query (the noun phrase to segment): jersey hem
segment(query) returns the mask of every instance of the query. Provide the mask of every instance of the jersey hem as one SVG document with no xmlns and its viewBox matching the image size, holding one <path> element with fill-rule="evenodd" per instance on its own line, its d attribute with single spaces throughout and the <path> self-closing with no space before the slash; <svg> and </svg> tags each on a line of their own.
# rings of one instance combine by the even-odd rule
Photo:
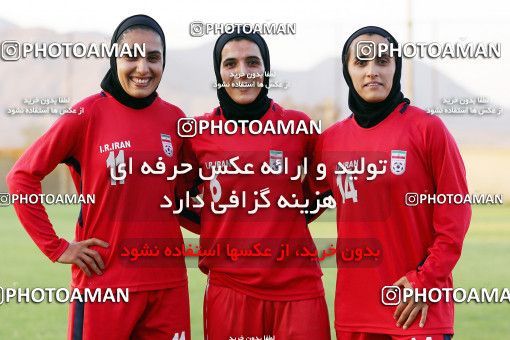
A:
<svg viewBox="0 0 510 340">
<path fill-rule="evenodd" d="M 213 278 L 209 275 L 209 284 L 216 286 L 227 288 L 231 289 L 241 294 L 245 295 L 262 300 L 271 301 L 296 301 L 313 299 L 325 296 L 324 289 L 316 292 L 295 294 L 289 295 L 291 294 L 266 294 L 260 293 L 260 289 L 258 292 L 246 290 L 234 285 L 229 284 L 224 281 Z"/>
</svg>

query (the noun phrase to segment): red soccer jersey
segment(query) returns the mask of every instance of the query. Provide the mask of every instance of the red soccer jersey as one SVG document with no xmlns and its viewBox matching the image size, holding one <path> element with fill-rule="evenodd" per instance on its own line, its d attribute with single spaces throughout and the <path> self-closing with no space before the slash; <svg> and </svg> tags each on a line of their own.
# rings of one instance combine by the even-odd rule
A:
<svg viewBox="0 0 510 340">
<path fill-rule="evenodd" d="M 470 205 L 438 204 L 422 204 L 414 206 L 414 202 L 408 195 L 406 204 L 406 194 L 468 194 L 464 166 L 455 141 L 440 119 L 412 106 L 401 113 L 402 103 L 382 122 L 371 128 L 362 128 L 350 117 L 333 125 L 322 134 L 317 142 L 313 170 L 322 162 L 328 172 L 324 181 L 314 181 L 307 191 L 325 193 L 331 190 L 337 204 L 337 263 L 338 267 L 335 306 L 335 328 L 340 331 L 400 334 L 453 334 L 454 307 L 452 302 L 430 303 L 425 328 L 419 328 L 417 319 L 407 331 L 397 328 L 393 315 L 396 307 L 382 304 L 382 287 L 391 285 L 405 274 L 416 288 L 452 287 L 452 271 L 460 256 L 463 240 L 469 225 L 471 210 Z M 353 262 L 349 253 L 355 248 L 370 249 L 373 255 L 378 251 L 378 256 L 359 256 L 358 262 Z M 335 174 L 340 161 L 347 170 L 366 169 L 360 174 Z"/>
<path fill-rule="evenodd" d="M 137 248 L 141 252 L 146 243 L 153 251 L 156 243 L 182 243 L 182 236 L 177 218 L 167 210 L 159 208 L 164 196 L 173 197 L 175 184 L 162 175 L 141 174 L 142 163 L 147 162 L 153 169 L 160 156 L 167 170 L 177 164 L 182 143 L 182 139 L 176 135 L 177 120 L 185 116 L 180 109 L 158 98 L 149 107 L 138 110 L 124 106 L 108 94 L 103 92 L 87 98 L 74 106 L 78 113 L 83 108 L 83 114 L 67 114 L 58 119 L 50 129 L 30 147 L 16 163 L 7 178 L 10 193 L 41 193 L 41 180 L 61 162 L 69 165 L 78 194 L 95 194 L 95 204 L 86 204 L 82 206 L 76 226 L 75 242 L 95 237 L 109 243 L 109 248 L 91 247 L 99 252 L 106 266 L 102 275 L 93 274 L 90 278 L 76 266 L 72 265 L 72 286 L 80 288 L 98 288 L 113 287 L 128 288 L 135 291 L 169 288 L 186 284 L 187 276 L 183 258 L 175 258 L 172 263 L 146 258 L 123 257 L 127 249 Z M 68 246 L 68 242 L 57 236 L 42 205 L 15 204 L 15 209 L 22 224 L 37 245 L 52 261 L 56 261 Z M 131 173 L 123 180 L 114 180 L 111 175 L 112 168 L 114 175 L 121 163 L 128 164 L 131 157 L 132 161 Z"/>
<path fill-rule="evenodd" d="M 191 138 L 190 149 L 183 152 L 185 159 L 196 168 L 201 167 L 206 175 L 211 174 L 211 166 L 215 165 L 233 170 L 228 159 L 240 157 L 235 163 L 243 169 L 247 163 L 253 164 L 254 175 L 234 174 L 220 174 L 212 180 L 205 180 L 203 187 L 203 197 L 204 205 L 200 213 L 201 233 L 201 248 L 208 250 L 220 249 L 221 256 L 205 256 L 200 258 L 199 265 L 202 271 L 209 274 L 209 279 L 212 284 L 229 287 L 250 296 L 268 300 L 296 300 L 319 297 L 325 295 L 321 279 L 322 274 L 318 262 L 309 258 L 295 256 L 296 248 L 303 246 L 312 251 L 315 247 L 307 226 L 305 216 L 299 209 L 287 208 L 279 208 L 277 201 L 281 195 L 293 201 L 292 194 L 302 202 L 303 192 L 301 179 L 290 180 L 297 172 L 297 165 L 302 164 L 305 157 L 309 159 L 316 135 L 307 133 L 289 134 L 243 134 L 240 128 L 236 134 L 222 134 L 206 132 Z M 303 121 L 308 123 L 311 119 L 302 112 L 282 109 L 276 102 L 272 104 L 260 121 L 264 127 L 268 121 L 276 122 Z M 259 257 L 250 258 L 241 256 L 235 260 L 226 255 L 227 247 L 248 249 L 259 242 L 262 250 L 270 248 L 274 256 L 265 258 Z M 216 214 L 211 207 L 211 203 L 218 205 L 229 202 L 233 190 L 238 195 L 246 193 L 246 206 L 230 209 L 223 214 Z M 286 174 L 264 175 L 261 171 L 262 163 L 273 164 L 279 159 L 283 164 L 287 157 L 289 170 Z M 265 189 L 269 190 L 267 197 L 271 206 L 259 210 L 254 214 L 249 214 L 256 198 L 261 198 L 255 192 L 263 193 Z M 210 122 L 227 122 L 218 108 L 212 113 L 202 116 L 197 120 L 206 120 Z M 277 261 L 279 251 L 289 245 L 285 260 Z"/>
</svg>

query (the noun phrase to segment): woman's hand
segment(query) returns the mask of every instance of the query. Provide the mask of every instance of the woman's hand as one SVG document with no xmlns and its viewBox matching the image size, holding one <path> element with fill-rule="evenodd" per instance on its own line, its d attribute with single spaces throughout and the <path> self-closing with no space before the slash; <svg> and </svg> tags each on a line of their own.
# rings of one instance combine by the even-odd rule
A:
<svg viewBox="0 0 510 340">
<path fill-rule="evenodd" d="M 400 301 L 400 304 L 398 305 L 394 314 L 394 319 L 397 320 L 397 327 L 403 326 L 404 330 L 408 328 L 413 322 L 420 311 L 422 313 L 419 325 L 419 327 L 423 328 L 425 324 L 427 318 L 428 306 L 425 302 L 417 301 L 413 296 L 406 301 Z M 413 287 L 407 278 L 404 276 L 401 278 L 392 285 L 396 286 L 400 286 L 406 288 L 413 289 Z"/>
<path fill-rule="evenodd" d="M 67 264 L 76 264 L 88 277 L 92 276 L 92 271 L 98 275 L 102 275 L 102 271 L 105 267 L 101 257 L 98 252 L 88 248 L 91 246 L 100 246 L 106 249 L 109 245 L 107 242 L 94 238 L 89 239 L 78 242 L 72 242 L 62 255 L 56 260 L 60 263 Z"/>
</svg>

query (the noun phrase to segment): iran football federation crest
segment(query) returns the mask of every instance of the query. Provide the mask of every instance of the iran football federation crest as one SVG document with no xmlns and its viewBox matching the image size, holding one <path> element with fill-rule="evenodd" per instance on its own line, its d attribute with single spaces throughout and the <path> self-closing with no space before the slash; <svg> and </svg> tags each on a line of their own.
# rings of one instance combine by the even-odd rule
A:
<svg viewBox="0 0 510 340">
<path fill-rule="evenodd" d="M 406 151 L 398 150 L 392 150 L 391 153 L 391 172 L 396 175 L 400 175 L 404 173 L 406 168 Z"/>
<path fill-rule="evenodd" d="M 282 151 L 270 150 L 270 162 L 269 164 L 272 170 L 279 174 L 283 172 L 283 153 Z"/>
<path fill-rule="evenodd" d="M 170 135 L 166 134 L 161 134 L 161 139 L 163 147 L 164 152 L 168 157 L 172 157 L 173 155 L 173 148 Z"/>
</svg>

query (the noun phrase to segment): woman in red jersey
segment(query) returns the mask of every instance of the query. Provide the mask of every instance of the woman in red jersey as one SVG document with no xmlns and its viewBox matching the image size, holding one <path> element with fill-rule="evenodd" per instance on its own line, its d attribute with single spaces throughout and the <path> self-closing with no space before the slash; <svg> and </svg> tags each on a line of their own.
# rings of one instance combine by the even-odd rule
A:
<svg viewBox="0 0 510 340">
<path fill-rule="evenodd" d="M 453 302 L 445 298 L 435 303 L 423 298 L 423 294 L 434 288 L 447 290 L 453 287 L 452 271 L 461 254 L 462 243 L 470 221 L 471 210 L 469 205 L 421 203 L 415 199 L 423 195 L 454 194 L 468 194 L 464 165 L 455 141 L 439 118 L 411 105 L 401 92 L 400 85 L 402 61 L 397 52 L 398 44 L 394 37 L 382 28 L 371 26 L 359 29 L 347 39 L 342 52 L 343 74 L 349 88 L 348 102 L 352 115 L 328 128 L 317 140 L 313 169 L 323 163 L 328 171 L 325 180 L 312 180 L 307 191 L 321 196 L 332 194 L 337 204 L 337 260 L 338 270 L 335 303 L 335 326 L 338 339 L 405 339 L 430 340 L 449 339 L 453 331 Z M 355 248 L 361 248 L 357 262 L 349 262 L 348 252 Z M 414 293 L 413 298 L 401 299 L 408 292 Z"/>
<path fill-rule="evenodd" d="M 182 236 L 177 218 L 159 207 L 162 197 L 174 191 L 175 183 L 158 176 L 143 176 L 139 170 L 143 162 L 163 162 L 167 168 L 177 165 L 182 142 L 176 131 L 177 120 L 185 116 L 179 108 L 162 100 L 156 92 L 165 66 L 165 38 L 162 28 L 155 20 L 145 15 L 134 15 L 122 21 L 113 34 L 111 44 L 119 44 L 119 51 L 126 51 L 125 44 L 133 55 L 125 54 L 111 57 L 109 70 L 101 83 L 102 91 L 83 100 L 73 107 L 79 114 L 70 113 L 63 116 L 21 156 L 7 177 L 10 192 L 18 194 L 41 193 L 41 180 L 61 162 L 69 166 L 78 194 L 95 194 L 95 204 L 83 204 L 76 226 L 75 238 L 71 243 L 57 236 L 42 204 L 16 204 L 15 208 L 21 222 L 36 244 L 51 261 L 72 265 L 72 288 L 83 294 L 81 299 L 73 300 L 70 306 L 68 338 L 73 339 L 131 339 L 136 338 L 165 339 L 189 339 L 190 327 L 186 268 L 182 258 L 171 264 L 157 265 L 144 258 L 134 262 L 121 255 L 126 247 L 139 246 L 154 239 L 179 240 L 182 244 Z M 110 289 L 129 290 L 129 301 L 87 301 L 87 291 L 93 290 L 102 296 Z M 128 163 L 129 158 L 134 170 L 129 176 L 119 174 L 120 166 Z M 145 46 L 145 55 L 134 55 L 135 45 Z"/>
<path fill-rule="evenodd" d="M 301 176 L 296 176 L 296 169 L 306 158 L 310 159 L 315 137 L 312 133 L 253 133 L 248 128 L 244 134 L 240 128 L 234 133 L 224 134 L 202 131 L 191 139 L 191 149 L 185 151 L 194 167 L 200 167 L 208 177 L 213 166 L 222 170 L 235 171 L 233 162 L 242 169 L 251 169 L 251 174 L 219 174 L 203 179 L 203 199 L 205 204 L 200 213 L 200 247 L 212 251 L 219 248 L 232 254 L 233 246 L 245 253 L 256 254 L 265 249 L 263 257 L 231 256 L 214 257 L 202 256 L 199 261 L 200 269 L 209 276 L 204 301 L 204 339 L 219 340 L 232 338 L 285 339 L 330 339 L 330 330 L 320 268 L 317 261 L 295 255 L 294 250 L 288 252 L 290 257 L 279 256 L 281 244 L 288 243 L 292 247 L 299 243 L 305 245 L 311 250 L 315 248 L 303 214 L 297 209 L 284 209 L 277 206 L 278 197 L 283 196 L 289 199 L 303 199 Z M 284 109 L 268 97 L 270 66 L 269 49 L 260 34 L 236 33 L 221 35 L 216 42 L 213 55 L 219 105 L 210 113 L 198 118 L 198 126 L 239 126 L 251 124 L 258 126 L 275 126 L 279 123 L 310 123 L 310 118 L 301 112 Z M 218 212 L 218 206 L 225 205 L 236 195 L 246 195 L 247 206 L 241 206 Z M 264 174 L 261 170 L 264 163 L 283 171 L 273 174 Z M 252 204 L 263 197 L 268 205 L 255 211 Z M 283 165 L 287 160 L 289 172 L 283 170 Z"/>
</svg>

